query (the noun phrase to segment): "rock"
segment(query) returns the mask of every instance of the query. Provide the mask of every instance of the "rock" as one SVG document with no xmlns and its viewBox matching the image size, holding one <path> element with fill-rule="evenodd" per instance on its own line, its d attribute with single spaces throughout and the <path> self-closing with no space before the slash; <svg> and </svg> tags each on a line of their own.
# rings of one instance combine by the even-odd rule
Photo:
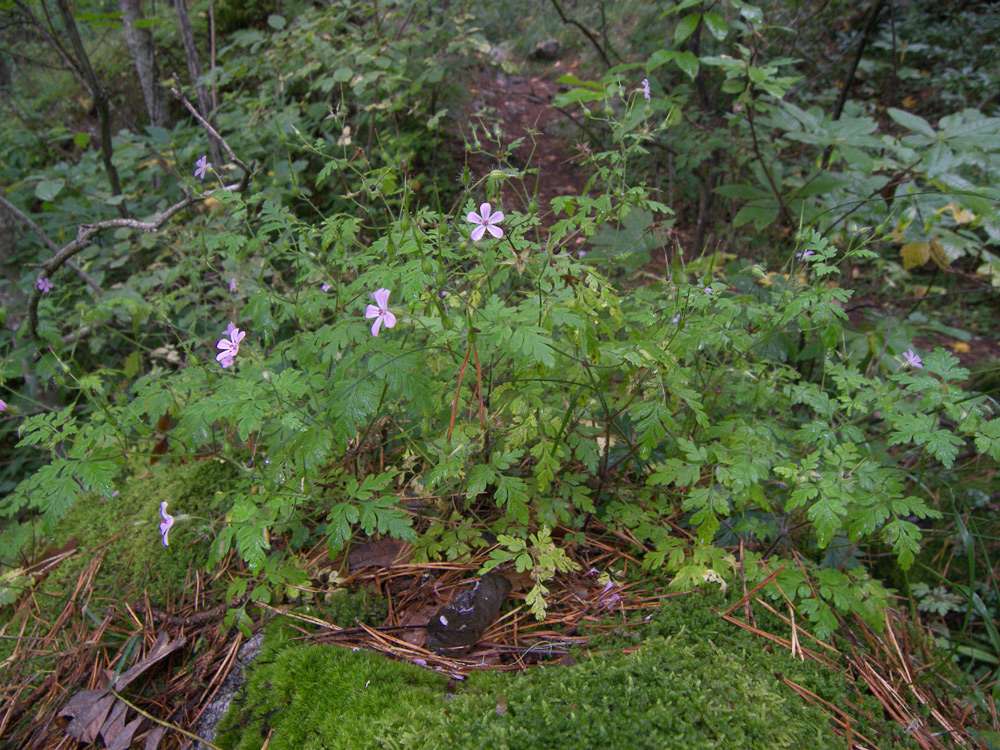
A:
<svg viewBox="0 0 1000 750">
<path fill-rule="evenodd" d="M 197 727 L 197 734 L 204 740 L 211 742 L 215 741 L 217 727 L 219 723 L 226 714 L 237 691 L 247 680 L 244 669 L 255 660 L 259 654 L 263 643 L 264 633 L 260 631 L 244 644 L 239 650 L 235 664 L 221 686 L 212 702 L 206 708 Z M 208 750 L 208 746 L 203 743 L 197 743 L 197 750 Z"/>
<path fill-rule="evenodd" d="M 489 572 L 472 589 L 461 593 L 449 604 L 439 609 L 429 621 L 427 627 L 427 648 L 433 652 L 451 655 L 462 655 L 468 652 L 480 639 L 493 620 L 498 616 L 503 602 L 511 589 L 511 582 L 499 573 Z"/>
<path fill-rule="evenodd" d="M 558 40 L 550 38 L 538 43 L 528 56 L 530 60 L 546 62 L 554 61 L 558 58 L 561 51 L 561 44 Z"/>
</svg>

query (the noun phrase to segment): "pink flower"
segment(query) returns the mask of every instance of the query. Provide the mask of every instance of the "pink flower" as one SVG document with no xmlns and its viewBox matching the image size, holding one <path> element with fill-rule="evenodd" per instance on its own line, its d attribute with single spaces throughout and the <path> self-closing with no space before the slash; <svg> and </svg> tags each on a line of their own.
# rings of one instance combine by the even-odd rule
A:
<svg viewBox="0 0 1000 750">
<path fill-rule="evenodd" d="M 646 101 L 649 102 L 651 98 L 651 94 L 649 82 L 647 78 L 643 78 L 641 85 L 643 94 Z"/>
<path fill-rule="evenodd" d="M 903 355 L 904 360 L 903 365 L 922 370 L 923 367 L 922 362 L 922 358 L 911 349 L 908 349 Z"/>
<path fill-rule="evenodd" d="M 2 400 L 0 400 L 0 412 L 3 412 L 7 410 L 7 404 Z"/>
<path fill-rule="evenodd" d="M 237 283 L 235 277 L 231 277 L 229 284 L 229 293 L 236 293 Z"/>
<path fill-rule="evenodd" d="M 224 369 L 232 365 L 235 357 L 239 352 L 239 347 L 240 343 L 245 336 L 245 332 L 240 330 L 231 321 L 224 333 L 230 337 L 227 339 L 222 339 L 217 343 L 217 348 L 221 350 L 216 358 Z"/>
<path fill-rule="evenodd" d="M 388 309 L 388 298 L 390 293 L 389 289 L 381 288 L 370 294 L 377 304 L 373 305 L 368 303 L 365 315 L 367 319 L 375 318 L 375 322 L 372 326 L 371 331 L 373 336 L 377 336 L 381 325 L 384 323 L 387 329 L 395 326 L 396 322 L 396 317 Z"/>
<path fill-rule="evenodd" d="M 815 252 L 807 249 L 799 253 L 794 257 L 799 260 L 805 260 L 815 255 Z"/>
<path fill-rule="evenodd" d="M 211 163 L 207 161 L 207 155 L 204 155 L 196 161 L 196 169 L 194 173 L 199 179 L 203 179 L 206 177 L 208 170 L 212 167 Z"/>
<path fill-rule="evenodd" d="M 490 203 L 481 203 L 478 214 L 474 212 L 467 213 L 467 221 L 477 225 L 471 232 L 471 240 L 476 241 L 481 239 L 487 230 L 495 238 L 501 238 L 504 232 L 497 226 L 504 218 L 504 214 L 499 211 L 491 213 L 492 209 Z"/>
<path fill-rule="evenodd" d="M 164 500 L 160 506 L 160 516 L 161 514 L 160 531 L 164 546 L 168 546 L 168 533 L 174 522 L 174 518 L 168 514 L 166 510 L 168 503 Z"/>
<path fill-rule="evenodd" d="M 44 277 L 36 280 L 36 288 L 43 293 L 47 293 L 51 291 L 54 286 L 52 281 L 48 277 Z"/>
<path fill-rule="evenodd" d="M 323 283 L 325 284 L 322 284 L 321 289 L 323 292 L 328 292 L 331 288 L 331 284 L 327 283 Z"/>
</svg>

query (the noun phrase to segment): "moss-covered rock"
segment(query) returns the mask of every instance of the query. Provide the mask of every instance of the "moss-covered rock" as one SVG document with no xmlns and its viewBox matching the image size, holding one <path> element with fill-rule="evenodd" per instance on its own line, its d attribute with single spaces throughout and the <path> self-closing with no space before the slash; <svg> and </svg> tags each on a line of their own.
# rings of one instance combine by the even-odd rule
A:
<svg viewBox="0 0 1000 750">
<path fill-rule="evenodd" d="M 216 460 L 175 464 L 159 464 L 145 476 L 130 478 L 122 487 L 117 496 L 106 501 L 93 497 L 78 502 L 59 528 L 66 540 L 75 536 L 80 550 L 94 549 L 112 540 L 104 557 L 100 574 L 94 582 L 95 596 L 113 596 L 147 592 L 155 605 L 161 605 L 180 591 L 190 568 L 203 567 L 208 557 L 209 541 L 214 535 L 210 528 L 216 524 L 221 511 L 217 493 L 224 493 L 233 476 L 233 470 L 229 464 Z M 168 501 L 168 511 L 177 519 L 170 533 L 170 547 L 164 547 L 159 532 L 160 504 Z M 59 569 L 57 578 L 72 580 L 73 565 Z M 90 558 L 83 554 L 79 560 L 81 568 Z"/>
<path fill-rule="evenodd" d="M 811 662 L 800 662 L 779 648 L 768 653 L 764 642 L 720 619 L 702 597 L 692 596 L 667 602 L 659 614 L 641 626 L 641 634 L 599 640 L 571 666 L 539 666 L 520 673 L 476 672 L 463 683 L 448 682 L 450 677 L 362 650 L 354 652 L 333 646 L 292 646 L 281 637 L 282 628 L 273 628 L 265 642 L 270 649 L 253 671 L 242 700 L 237 700 L 215 741 L 228 750 L 255 750 L 270 735 L 270 750 L 319 750 L 327 748 L 396 748 L 501 749 L 722 748 L 728 750 L 790 748 L 843 748 L 843 740 L 835 737 L 825 714 L 808 705 L 776 677 L 776 672 L 841 706 L 850 691 L 839 673 Z"/>
<path fill-rule="evenodd" d="M 241 695 L 237 695 L 229 712 L 217 731 L 215 743 L 223 748 L 259 750 L 264 740 L 272 733 L 270 748 L 292 748 L 296 750 L 380 747 L 377 737 L 401 732 L 405 721 L 423 722 L 429 711 L 438 711 L 444 706 L 448 678 L 443 675 L 389 659 L 376 652 L 365 650 L 353 651 L 335 646 L 315 645 L 285 647 L 284 637 L 298 634 L 285 627 L 269 631 L 262 652 Z"/>
<path fill-rule="evenodd" d="M 147 592 L 154 606 L 164 606 L 178 597 L 190 570 L 204 566 L 208 558 L 209 540 L 214 537 L 213 527 L 222 513 L 219 498 L 234 474 L 230 465 L 215 460 L 175 464 L 161 463 L 143 477 L 134 477 L 122 483 L 116 496 L 110 499 L 88 496 L 76 503 L 58 527 L 58 535 L 50 542 L 58 548 L 74 539 L 77 553 L 52 570 L 38 588 L 35 598 L 38 608 L 35 614 L 42 622 L 53 622 L 75 589 L 81 574 L 97 554 L 103 553 L 100 568 L 83 595 L 91 612 L 102 613 L 103 603 L 143 598 Z M 178 519 L 170 533 L 170 547 L 164 547 L 159 532 L 160 504 L 168 501 L 169 512 Z M 14 615 L 16 605 L 0 608 L 0 623 L 7 622 L 6 632 L 17 632 L 19 623 L 7 621 Z M 0 658 L 7 656 L 13 647 L 13 641 L 3 638 L 0 642 Z"/>
</svg>

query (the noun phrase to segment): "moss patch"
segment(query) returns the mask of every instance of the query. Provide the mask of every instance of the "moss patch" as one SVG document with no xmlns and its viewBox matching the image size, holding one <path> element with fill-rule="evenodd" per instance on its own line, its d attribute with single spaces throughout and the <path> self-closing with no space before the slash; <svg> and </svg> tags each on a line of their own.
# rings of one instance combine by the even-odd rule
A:
<svg viewBox="0 0 1000 750">
<path fill-rule="evenodd" d="M 217 492 L 225 491 L 234 474 L 230 465 L 214 460 L 172 465 L 159 464 L 148 476 L 128 480 L 117 496 L 103 503 L 96 498 L 89 498 L 78 503 L 59 527 L 66 540 L 76 535 L 80 550 L 95 548 L 117 535 L 123 535 L 108 547 L 99 576 L 95 582 L 95 595 L 114 597 L 147 591 L 154 605 L 162 605 L 181 590 L 189 568 L 203 566 L 208 557 L 208 530 L 217 515 Z M 170 547 L 164 547 L 159 534 L 160 504 L 168 501 L 168 511 L 177 519 L 170 533 Z M 71 565 L 59 571 L 59 579 L 75 581 Z M 80 569 L 90 560 L 86 554 L 75 559 Z"/>
<path fill-rule="evenodd" d="M 427 710 L 438 710 L 443 706 L 448 677 L 418 668 L 413 665 L 390 660 L 375 652 L 366 650 L 353 651 L 335 646 L 313 645 L 287 648 L 283 639 L 297 633 L 285 627 L 269 629 L 263 649 L 242 696 L 238 696 L 219 728 L 215 743 L 230 750 L 259 750 L 265 738 L 274 730 L 269 748 L 293 748 L 298 749 L 382 747 L 376 738 L 401 731 L 406 721 L 422 722 Z"/>
<path fill-rule="evenodd" d="M 91 591 L 82 595 L 89 603 L 88 608 L 98 619 L 103 615 L 104 601 L 139 600 L 147 591 L 154 606 L 164 606 L 177 597 L 191 568 L 203 567 L 207 559 L 211 534 L 205 533 L 219 512 L 216 492 L 225 490 L 233 469 L 218 461 L 194 461 L 186 464 L 160 464 L 147 476 L 127 480 L 121 487 L 117 496 L 103 502 L 95 496 L 82 498 L 59 525 L 54 545 L 62 546 L 75 537 L 78 553 L 50 573 L 33 594 L 37 609 L 34 614 L 44 622 L 52 622 L 65 606 L 86 566 L 90 564 L 98 547 L 106 545 L 100 570 L 92 582 Z M 178 519 L 170 533 L 170 547 L 163 547 L 159 533 L 159 508 L 162 501 L 169 502 L 169 512 Z M 6 633 L 18 632 L 18 622 L 8 621 L 16 611 L 13 605 L 0 609 L 0 623 L 7 622 Z M 15 645 L 8 638 L 0 641 L 0 659 L 9 655 Z"/>
<path fill-rule="evenodd" d="M 774 676 L 777 671 L 835 704 L 844 705 L 851 691 L 838 673 L 810 662 L 800 662 L 778 648 L 767 654 L 762 641 L 720 619 L 708 607 L 722 602 L 691 596 L 671 601 L 638 634 L 600 640 L 572 666 L 540 666 L 521 673 L 476 672 L 448 693 L 448 677 L 366 651 L 355 652 L 332 646 L 289 646 L 273 628 L 265 640 L 270 649 L 253 670 L 242 701 L 231 710 L 216 741 L 229 750 L 257 749 L 270 734 L 270 750 L 349 748 L 548 749 L 661 748 L 665 747 L 746 749 L 801 748 L 843 748 L 843 740 L 834 736 L 825 713 L 806 704 Z M 881 709 L 874 702 L 866 708 L 879 717 Z"/>
</svg>

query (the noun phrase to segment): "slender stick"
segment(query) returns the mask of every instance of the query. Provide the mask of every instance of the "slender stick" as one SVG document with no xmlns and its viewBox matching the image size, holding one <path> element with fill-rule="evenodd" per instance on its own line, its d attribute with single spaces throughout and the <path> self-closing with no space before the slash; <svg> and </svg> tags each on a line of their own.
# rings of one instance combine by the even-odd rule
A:
<svg viewBox="0 0 1000 750">
<path fill-rule="evenodd" d="M 464 374 L 473 345 L 471 341 L 469 341 L 464 359 L 458 374 L 458 381 L 452 407 L 450 418 L 449 427 L 447 435 L 447 441 L 450 442 L 453 430 L 456 414 L 458 401 L 463 380 Z"/>
<path fill-rule="evenodd" d="M 480 424 L 485 433 L 486 428 L 484 414 L 484 402 L 483 395 L 482 374 L 478 357 L 478 350 L 473 342 L 472 347 L 476 369 L 477 379 L 477 387 Z"/>
</svg>

